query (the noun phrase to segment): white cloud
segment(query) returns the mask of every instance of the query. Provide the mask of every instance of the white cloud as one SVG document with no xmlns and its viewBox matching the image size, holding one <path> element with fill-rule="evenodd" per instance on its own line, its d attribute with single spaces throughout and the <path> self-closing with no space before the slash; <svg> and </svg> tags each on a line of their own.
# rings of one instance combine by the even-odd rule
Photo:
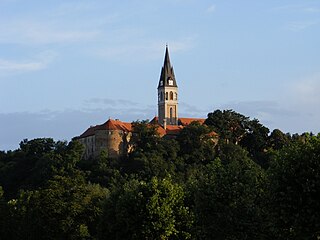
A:
<svg viewBox="0 0 320 240">
<path fill-rule="evenodd" d="M 139 43 L 135 43 L 131 42 L 129 45 L 126 41 L 108 44 L 108 46 L 93 50 L 93 54 L 101 57 L 113 60 L 130 61 L 138 61 L 137 55 L 141 60 L 159 59 L 158 58 L 163 55 L 163 49 L 166 42 L 165 40 L 147 40 L 138 42 L 137 36 L 132 36 L 127 38 Z M 169 48 L 171 53 L 177 52 L 181 52 L 186 51 L 192 48 L 194 43 L 194 38 L 184 38 L 186 39 L 168 41 Z"/>
<path fill-rule="evenodd" d="M 292 89 L 286 89 L 289 91 L 284 92 L 284 96 L 285 100 L 265 101 L 252 101 L 229 103 L 224 105 L 219 108 L 224 109 L 233 109 L 233 110 L 251 118 L 251 119 L 256 118 L 264 125 L 272 131 L 274 129 L 279 129 L 284 132 L 297 133 L 310 132 L 319 133 L 320 125 L 319 121 L 320 117 L 320 112 L 318 109 L 319 104 L 313 103 L 314 104 L 298 102 L 301 100 L 301 96 L 295 95 L 290 95 Z"/>
<path fill-rule="evenodd" d="M 3 3 L 10 3 L 17 2 L 17 0 L 0 0 L 1 5 Z"/>
<path fill-rule="evenodd" d="M 54 14 L 60 16 L 64 15 L 68 15 L 72 13 L 81 13 L 86 12 L 92 10 L 97 10 L 95 9 L 99 8 L 99 4 L 98 4 L 94 2 L 84 2 L 78 1 L 80 2 L 65 2 L 59 5 L 55 11 L 54 9 Z"/>
<path fill-rule="evenodd" d="M 209 6 L 206 10 L 206 12 L 211 13 L 215 11 L 216 9 L 216 5 L 213 4 Z"/>
<path fill-rule="evenodd" d="M 4 43 L 33 44 L 40 44 L 63 43 L 71 43 L 79 41 L 86 41 L 94 39 L 99 35 L 99 31 L 95 30 L 84 30 L 64 29 L 64 27 L 54 22 L 29 21 L 25 20 L 21 21 L 15 21 L 8 23 L 0 22 L 0 42 Z"/>
<path fill-rule="evenodd" d="M 40 62 L 17 62 L 0 59 L 0 70 L 11 71 L 34 71 L 39 70 L 45 68 L 45 64 Z"/>
<path fill-rule="evenodd" d="M 137 104 L 139 103 L 124 99 L 120 99 L 102 98 L 91 98 L 86 100 L 85 100 L 84 104 L 88 106 L 89 107 L 96 106 L 94 107 L 101 106 L 110 106 L 125 107 L 125 106 L 129 107 L 133 107 L 139 105 Z"/>
<path fill-rule="evenodd" d="M 274 8 L 272 9 L 275 11 L 279 11 L 284 12 L 282 11 L 293 13 L 299 13 L 297 12 L 304 13 L 316 13 L 320 11 L 320 9 L 319 7 L 311 6 L 310 4 L 306 3 L 302 4 L 293 4 L 285 5 Z"/>
<path fill-rule="evenodd" d="M 296 82 L 291 86 L 291 97 L 294 98 L 296 103 L 304 105 L 304 107 L 312 106 L 318 108 L 319 108 L 320 102 L 320 73 L 309 77 L 307 77 Z"/>
<path fill-rule="evenodd" d="M 212 109 L 202 109 L 197 106 L 190 104 L 189 104 L 185 102 L 179 102 L 179 112 L 180 117 L 193 117 L 197 118 L 201 117 L 205 118 L 207 115 Z"/>
<path fill-rule="evenodd" d="M 293 21 L 285 23 L 285 28 L 291 31 L 298 32 L 315 25 L 319 24 L 319 20 L 318 19 L 310 20 L 311 13 L 312 14 L 320 12 L 320 8 L 317 6 L 307 3 L 302 3 L 300 4 L 292 4 L 280 6 L 272 9 L 274 11 L 283 14 L 288 14 L 292 15 L 296 20 L 298 16 L 301 19 L 301 16 L 308 17 L 309 17 L 308 20 L 298 20 Z"/>
<path fill-rule="evenodd" d="M 141 120 L 153 118 L 154 107 L 144 105 L 127 107 L 123 106 L 119 102 L 128 100 L 117 100 L 117 104 L 114 106 L 107 106 L 99 108 L 92 108 L 79 110 L 75 109 L 69 109 L 61 111 L 55 111 L 45 110 L 37 112 L 24 112 L 0 113 L 0 133 L 0 151 L 2 150 L 17 149 L 19 142 L 26 138 L 30 139 L 42 137 L 51 137 L 57 140 L 68 140 L 83 133 L 90 125 L 102 124 L 110 118 L 114 119 L 118 118 L 123 121 L 130 122 L 140 119 Z"/>
<path fill-rule="evenodd" d="M 305 10 L 303 11 L 311 13 L 316 13 L 320 12 L 320 8 L 314 7 L 307 7 L 303 9 Z"/>
<path fill-rule="evenodd" d="M 307 28 L 317 24 L 320 22 L 318 21 L 293 21 L 295 22 L 291 22 L 287 24 L 287 30 L 288 28 L 291 32 L 292 31 L 296 32 L 301 31 Z"/>
<path fill-rule="evenodd" d="M 0 59 L 0 73 L 6 73 L 36 71 L 41 70 L 46 68 L 48 65 L 50 63 L 55 59 L 57 55 L 55 52 L 51 51 L 44 51 L 39 54 L 32 59 L 19 61 L 16 60 Z"/>
<path fill-rule="evenodd" d="M 274 128 L 278 128 L 281 126 L 275 126 L 276 122 L 278 122 L 274 120 L 280 116 L 283 118 L 288 118 L 293 117 L 295 113 L 287 109 L 283 106 L 280 106 L 279 102 L 274 101 L 264 100 L 251 100 L 253 101 L 230 102 L 221 106 L 222 109 L 233 109 L 233 110 L 251 118 L 256 118 L 269 127 Z"/>
</svg>

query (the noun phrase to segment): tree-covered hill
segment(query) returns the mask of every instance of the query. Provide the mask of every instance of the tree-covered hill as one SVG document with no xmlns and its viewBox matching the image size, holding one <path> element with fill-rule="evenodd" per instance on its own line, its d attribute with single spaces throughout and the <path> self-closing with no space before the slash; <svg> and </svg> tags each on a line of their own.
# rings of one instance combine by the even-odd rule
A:
<svg viewBox="0 0 320 240">
<path fill-rule="evenodd" d="M 105 152 L 95 159 L 82 159 L 84 148 L 78 141 L 65 142 L 44 138 L 21 141 L 19 149 L 12 151 L 0 151 L 0 239 L 160 239 L 313 239 L 320 239 L 320 136 L 309 133 L 290 135 L 276 129 L 271 132 L 256 119 L 252 119 L 230 110 L 217 110 L 209 114 L 204 125 L 195 122 L 182 129 L 179 135 L 174 139 L 161 138 L 157 133 L 156 127 L 148 127 L 146 121 L 133 123 L 136 138 L 133 152 L 119 159 L 110 159 Z M 212 131 L 218 134 L 218 138 L 213 138 Z"/>
</svg>

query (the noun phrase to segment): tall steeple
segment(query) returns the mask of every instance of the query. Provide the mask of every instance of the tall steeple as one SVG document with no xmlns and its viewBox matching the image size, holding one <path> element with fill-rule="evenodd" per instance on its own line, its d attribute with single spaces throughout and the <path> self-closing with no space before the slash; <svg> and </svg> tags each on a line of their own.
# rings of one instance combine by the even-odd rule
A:
<svg viewBox="0 0 320 240">
<path fill-rule="evenodd" d="M 167 125 L 178 125 L 178 88 L 175 77 L 174 71 L 170 61 L 168 46 L 166 46 L 164 62 L 161 72 L 158 87 L 158 118 L 159 123 L 165 127 Z"/>
<path fill-rule="evenodd" d="M 162 86 L 173 86 L 177 87 L 174 71 L 170 61 L 168 46 L 166 45 L 165 55 L 163 67 L 162 66 L 161 73 L 158 88 Z M 174 81 L 169 83 L 169 80 L 170 80 Z"/>
</svg>

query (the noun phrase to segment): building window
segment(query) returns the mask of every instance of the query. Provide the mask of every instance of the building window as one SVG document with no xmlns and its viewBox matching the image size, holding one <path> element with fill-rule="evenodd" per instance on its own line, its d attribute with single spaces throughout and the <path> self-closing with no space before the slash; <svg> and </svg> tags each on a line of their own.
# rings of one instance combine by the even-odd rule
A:
<svg viewBox="0 0 320 240">
<path fill-rule="evenodd" d="M 170 108 L 170 122 L 172 125 L 173 121 L 173 110 L 174 109 Z"/>
<path fill-rule="evenodd" d="M 166 92 L 166 100 L 168 100 L 168 92 Z"/>
<path fill-rule="evenodd" d="M 173 92 L 171 90 L 170 95 L 170 100 L 173 100 Z"/>
<path fill-rule="evenodd" d="M 163 101 L 163 92 L 160 92 L 160 101 Z"/>
<path fill-rule="evenodd" d="M 179 94 L 175 93 L 175 100 L 178 100 L 178 95 Z"/>
</svg>

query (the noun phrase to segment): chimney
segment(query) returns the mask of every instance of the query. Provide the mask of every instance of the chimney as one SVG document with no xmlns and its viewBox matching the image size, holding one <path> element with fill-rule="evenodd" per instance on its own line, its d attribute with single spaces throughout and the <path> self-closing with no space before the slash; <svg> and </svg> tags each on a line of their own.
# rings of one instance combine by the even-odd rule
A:
<svg viewBox="0 0 320 240">
<path fill-rule="evenodd" d="M 165 119 L 167 118 L 163 119 L 163 127 L 166 131 L 167 125 L 167 119 Z"/>
</svg>

